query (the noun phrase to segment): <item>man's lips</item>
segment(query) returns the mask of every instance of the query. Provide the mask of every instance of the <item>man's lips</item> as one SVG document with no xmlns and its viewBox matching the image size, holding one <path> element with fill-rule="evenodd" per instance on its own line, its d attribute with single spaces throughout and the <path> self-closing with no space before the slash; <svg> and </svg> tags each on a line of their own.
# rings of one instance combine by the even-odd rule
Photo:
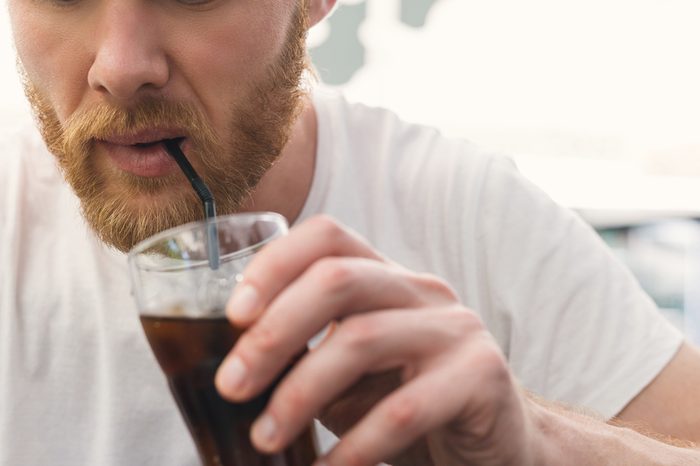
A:
<svg viewBox="0 0 700 466">
<path fill-rule="evenodd" d="M 152 144 L 167 139 L 183 139 L 185 131 L 181 129 L 173 128 L 152 128 L 147 130 L 137 132 L 129 134 L 116 134 L 101 138 L 103 141 L 117 145 Z"/>
<path fill-rule="evenodd" d="M 162 144 L 163 140 L 178 138 L 179 136 L 172 133 L 165 134 L 163 133 L 157 134 L 153 132 L 149 134 L 142 134 L 111 137 L 97 141 L 98 147 L 102 148 L 113 164 L 119 169 L 136 176 L 150 178 L 167 176 L 178 170 L 177 164 L 167 152 Z"/>
</svg>

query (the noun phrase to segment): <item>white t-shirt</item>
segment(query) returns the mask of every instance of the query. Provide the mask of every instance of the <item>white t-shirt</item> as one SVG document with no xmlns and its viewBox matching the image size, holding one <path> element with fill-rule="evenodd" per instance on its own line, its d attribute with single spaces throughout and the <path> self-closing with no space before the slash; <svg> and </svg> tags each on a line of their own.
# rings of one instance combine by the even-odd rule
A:
<svg viewBox="0 0 700 466">
<path fill-rule="evenodd" d="M 318 153 L 313 184 L 300 220 L 321 212 L 332 215 L 367 238 L 382 253 L 413 270 L 441 275 L 457 290 L 464 303 L 477 311 L 495 336 L 522 385 L 548 398 L 585 406 L 612 417 L 660 372 L 677 350 L 683 338 L 658 313 L 654 305 L 593 232 L 574 215 L 556 205 L 517 173 L 509 159 L 483 153 L 468 142 L 446 139 L 434 130 L 401 122 L 390 112 L 347 103 L 341 96 L 318 91 L 314 98 L 319 120 Z M 196 453 L 163 377 L 145 341 L 129 289 L 125 256 L 100 244 L 81 218 L 77 199 L 62 178 L 35 129 L 11 134 L 0 142 L 0 465 L 67 465 L 196 465 Z"/>
</svg>

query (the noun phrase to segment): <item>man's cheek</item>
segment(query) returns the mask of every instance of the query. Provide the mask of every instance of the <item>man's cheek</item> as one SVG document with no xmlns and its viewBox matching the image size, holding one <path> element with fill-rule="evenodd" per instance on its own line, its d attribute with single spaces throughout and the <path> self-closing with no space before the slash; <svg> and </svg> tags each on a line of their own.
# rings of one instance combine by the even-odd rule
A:
<svg viewBox="0 0 700 466">
<path fill-rule="evenodd" d="M 82 63 L 76 54 L 63 60 L 58 53 L 43 52 L 36 45 L 18 44 L 17 50 L 18 58 L 18 70 L 26 88 L 30 84 L 32 92 L 38 94 L 42 101 L 50 106 L 56 114 L 61 122 L 65 122 L 77 108 L 84 97 L 87 86 L 87 74 L 90 67 Z"/>
</svg>

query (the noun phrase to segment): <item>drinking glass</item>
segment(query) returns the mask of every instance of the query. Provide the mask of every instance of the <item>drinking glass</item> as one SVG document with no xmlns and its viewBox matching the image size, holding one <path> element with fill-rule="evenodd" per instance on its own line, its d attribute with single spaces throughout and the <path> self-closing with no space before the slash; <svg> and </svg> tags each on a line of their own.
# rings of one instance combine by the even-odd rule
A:
<svg viewBox="0 0 700 466">
<path fill-rule="evenodd" d="M 244 403 L 231 403 L 221 398 L 214 385 L 215 372 L 242 332 L 232 326 L 225 317 L 225 305 L 233 289 L 241 278 L 241 274 L 256 252 L 272 240 L 286 233 L 288 225 L 282 216 L 271 213 L 248 213 L 217 217 L 213 220 L 191 223 L 162 232 L 136 245 L 129 255 L 130 274 L 143 328 L 153 352 L 167 378 L 170 388 L 195 442 L 204 466 L 310 466 L 316 458 L 316 448 L 312 425 L 289 447 L 279 454 L 263 455 L 251 445 L 249 434 L 252 423 L 265 407 L 276 383 L 255 399 Z M 218 264 L 214 267 L 209 255 L 213 249 L 208 242 L 218 238 Z"/>
</svg>

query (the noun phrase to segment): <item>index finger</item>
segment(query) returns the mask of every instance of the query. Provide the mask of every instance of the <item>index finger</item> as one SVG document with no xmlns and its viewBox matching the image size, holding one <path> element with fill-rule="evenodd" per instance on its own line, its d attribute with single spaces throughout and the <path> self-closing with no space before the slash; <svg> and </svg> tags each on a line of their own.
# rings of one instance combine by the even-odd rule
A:
<svg viewBox="0 0 700 466">
<path fill-rule="evenodd" d="M 361 257 L 386 262 L 384 258 L 376 252 L 358 235 L 341 225 L 330 217 L 321 215 L 314 217 L 290 230 L 289 234 L 274 241 L 261 250 L 245 269 L 243 279 L 236 287 L 226 306 L 226 312 L 229 319 L 236 325 L 245 327 L 253 322 L 281 290 L 285 288 L 315 262 L 325 257 L 334 256 Z"/>
</svg>

